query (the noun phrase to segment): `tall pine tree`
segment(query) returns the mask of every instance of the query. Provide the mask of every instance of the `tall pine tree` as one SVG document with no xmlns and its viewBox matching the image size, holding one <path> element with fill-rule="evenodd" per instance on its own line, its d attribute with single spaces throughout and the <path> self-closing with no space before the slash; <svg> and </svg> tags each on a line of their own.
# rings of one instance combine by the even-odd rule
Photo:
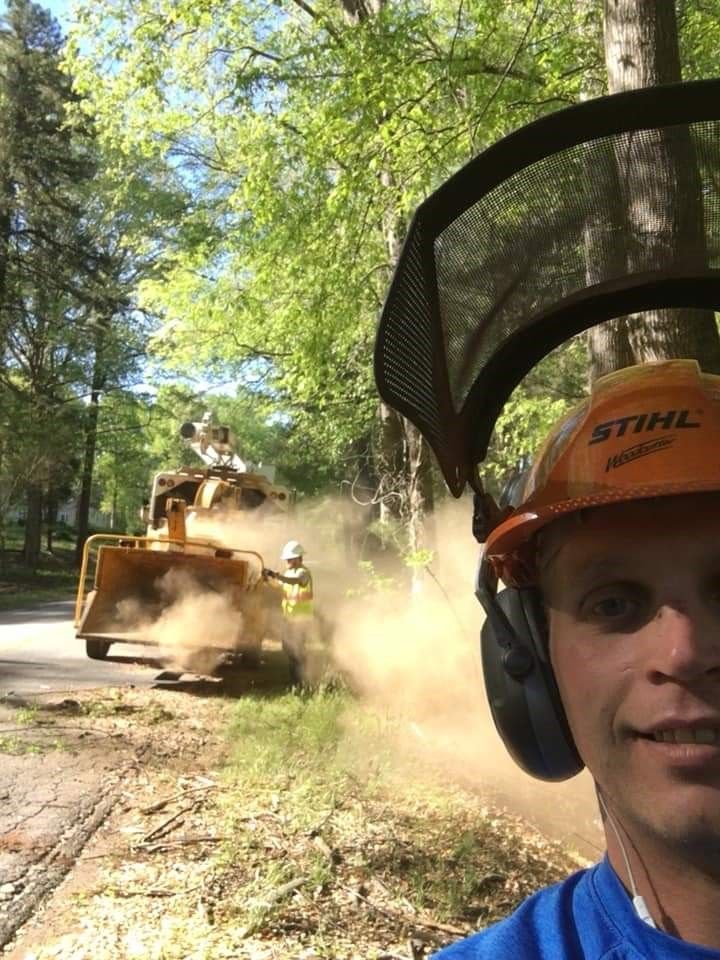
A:
<svg viewBox="0 0 720 960">
<path fill-rule="evenodd" d="M 54 474 L 72 468 L 74 439 L 83 412 L 70 387 L 80 379 L 88 341 L 82 324 L 83 276 L 92 271 L 92 246 L 87 237 L 77 190 L 93 176 L 91 141 L 66 123 L 66 105 L 72 97 L 69 78 L 59 68 L 63 40 L 58 24 L 47 11 L 28 0 L 10 0 L 0 23 L 0 103 L 4 120 L 0 136 L 0 379 L 5 398 L 12 396 L 14 422 L 8 421 L 9 407 L 0 408 L 0 429 L 27 449 L 27 458 L 35 467 L 24 480 L 26 508 L 24 562 L 33 569 L 39 558 L 43 500 Z"/>
</svg>

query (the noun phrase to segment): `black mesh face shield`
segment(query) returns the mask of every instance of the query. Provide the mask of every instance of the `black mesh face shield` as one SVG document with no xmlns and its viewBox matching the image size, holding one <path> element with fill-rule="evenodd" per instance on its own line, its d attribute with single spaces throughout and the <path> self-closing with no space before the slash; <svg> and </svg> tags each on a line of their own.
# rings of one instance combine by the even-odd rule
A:
<svg viewBox="0 0 720 960">
<path fill-rule="evenodd" d="M 574 334 L 602 321 L 645 310 L 672 307 L 720 309 L 720 79 L 639 90 L 594 100 L 551 114 L 509 135 L 462 168 L 419 207 L 413 219 L 382 313 L 375 349 L 375 373 L 380 396 L 418 427 L 435 452 L 449 489 L 458 497 L 485 455 L 494 424 L 512 390 L 538 361 Z"/>
</svg>

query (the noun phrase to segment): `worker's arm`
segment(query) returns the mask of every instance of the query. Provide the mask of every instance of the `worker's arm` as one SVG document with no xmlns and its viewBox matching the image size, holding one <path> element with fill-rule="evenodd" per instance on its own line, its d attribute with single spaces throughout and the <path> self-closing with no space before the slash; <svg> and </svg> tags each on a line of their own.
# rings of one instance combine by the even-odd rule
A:
<svg viewBox="0 0 720 960">
<path fill-rule="evenodd" d="M 267 579 L 272 579 L 284 583 L 291 584 L 298 583 L 303 587 L 307 586 L 310 581 L 310 576 L 307 570 L 297 570 L 291 569 L 284 574 L 265 568 L 263 571 L 263 577 Z"/>
<path fill-rule="evenodd" d="M 285 574 L 279 573 L 275 573 L 275 578 L 284 583 L 292 584 L 294 583 L 298 583 L 303 587 L 307 586 L 310 580 L 310 577 L 307 571 L 303 570 L 296 571 L 294 570 L 290 570 Z"/>
</svg>

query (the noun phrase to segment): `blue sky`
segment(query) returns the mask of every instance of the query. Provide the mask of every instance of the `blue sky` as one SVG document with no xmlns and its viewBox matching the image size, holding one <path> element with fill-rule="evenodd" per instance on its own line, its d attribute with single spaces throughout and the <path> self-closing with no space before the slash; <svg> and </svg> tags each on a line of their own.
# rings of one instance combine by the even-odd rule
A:
<svg viewBox="0 0 720 960">
<path fill-rule="evenodd" d="M 57 19 L 65 26 L 69 20 L 71 4 L 71 0 L 43 0 L 39 0 L 40 5 L 50 10 Z"/>
<path fill-rule="evenodd" d="M 50 10 L 63 27 L 66 28 L 70 18 L 70 11 L 72 0 L 35 0 L 40 6 Z M 0 0 L 0 11 L 4 12 L 6 8 L 5 0 Z"/>
<path fill-rule="evenodd" d="M 45 0 L 45 2 L 40 4 L 41 7 L 45 7 L 46 10 L 51 10 L 61 23 L 65 20 L 69 18 L 70 12 L 70 0 Z"/>
</svg>

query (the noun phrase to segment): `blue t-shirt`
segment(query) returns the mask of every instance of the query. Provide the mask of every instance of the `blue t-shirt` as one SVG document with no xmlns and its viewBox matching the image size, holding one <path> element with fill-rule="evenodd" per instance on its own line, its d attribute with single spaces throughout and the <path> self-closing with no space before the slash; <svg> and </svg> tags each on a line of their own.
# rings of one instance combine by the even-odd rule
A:
<svg viewBox="0 0 720 960">
<path fill-rule="evenodd" d="M 576 873 L 563 882 L 542 890 L 523 902 L 513 914 L 500 922 L 435 954 L 433 960 L 501 960 L 519 958 L 523 960 L 720 960 L 720 951 L 685 942 L 652 928 L 637 916 L 631 900 L 606 858 L 590 869 Z"/>
</svg>

